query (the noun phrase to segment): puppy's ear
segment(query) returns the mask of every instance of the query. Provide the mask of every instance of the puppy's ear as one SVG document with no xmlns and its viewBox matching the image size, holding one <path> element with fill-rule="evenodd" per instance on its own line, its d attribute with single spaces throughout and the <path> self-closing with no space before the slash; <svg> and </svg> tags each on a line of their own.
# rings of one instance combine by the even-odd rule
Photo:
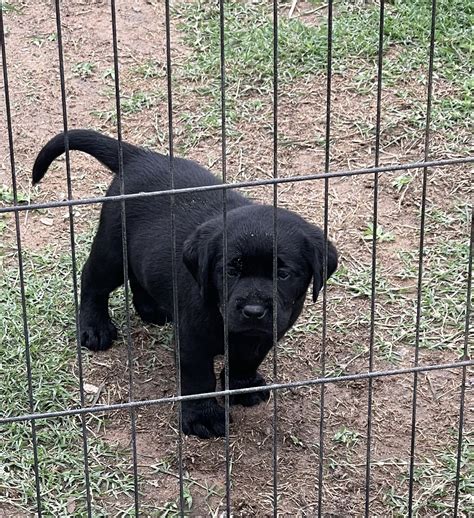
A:
<svg viewBox="0 0 474 518">
<path fill-rule="evenodd" d="M 312 226 L 308 239 L 309 243 L 310 259 L 313 271 L 313 302 L 316 302 L 319 293 L 323 287 L 324 283 L 323 278 L 324 274 L 323 270 L 325 249 L 324 242 L 324 233 L 318 228 Z M 338 256 L 337 251 L 333 244 L 328 240 L 327 247 L 327 272 L 326 280 L 336 271 L 338 263 Z"/>
<path fill-rule="evenodd" d="M 324 244 L 319 251 L 318 256 L 314 263 L 313 290 L 313 302 L 316 302 L 319 293 L 323 287 L 323 279 L 324 257 L 325 249 L 324 251 Z M 336 271 L 338 263 L 338 258 L 337 251 L 333 244 L 328 240 L 327 255 L 327 272 L 326 280 Z"/>
<path fill-rule="evenodd" d="M 217 301 L 217 295 L 215 286 L 213 280 L 213 272 L 215 260 L 217 253 L 216 249 L 218 238 L 216 228 L 207 224 L 198 227 L 184 243 L 183 248 L 183 261 L 189 271 L 199 285 L 201 295 L 205 301 L 211 303 Z"/>
</svg>

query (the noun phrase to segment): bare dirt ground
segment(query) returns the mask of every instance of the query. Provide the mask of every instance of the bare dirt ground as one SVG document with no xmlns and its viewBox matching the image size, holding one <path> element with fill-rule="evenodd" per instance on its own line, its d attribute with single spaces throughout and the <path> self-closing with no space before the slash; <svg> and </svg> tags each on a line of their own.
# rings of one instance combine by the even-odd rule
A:
<svg viewBox="0 0 474 518">
<path fill-rule="evenodd" d="M 319 453 L 324 447 L 323 515 L 330 517 L 362 516 L 364 509 L 368 381 L 329 383 L 325 389 L 323 446 L 319 440 L 321 386 L 282 391 L 277 395 L 278 509 L 282 516 L 313 516 L 317 512 Z M 32 164 L 41 145 L 63 128 L 56 40 L 47 37 L 56 31 L 52 1 L 25 3 L 23 14 L 7 18 L 7 54 L 18 184 L 21 194 L 35 203 L 66 198 L 64 159 L 57 162 L 39 187 L 30 188 L 29 177 Z M 348 282 L 337 281 L 328 288 L 327 314 L 326 371 L 334 375 L 364 372 L 368 369 L 370 329 L 370 297 L 351 292 L 351 271 L 370 271 L 372 246 L 363 234 L 372 220 L 374 188 L 373 175 L 333 179 L 329 183 L 329 234 L 341 252 L 341 265 L 349 271 Z M 117 10 L 122 96 L 129 99 L 137 92 L 153 92 L 149 108 L 123 114 L 124 139 L 167 152 L 167 125 L 164 9 L 160 1 L 122 0 Z M 69 128 L 96 128 L 115 135 L 113 81 L 109 72 L 113 65 L 109 3 L 63 0 L 62 14 Z M 378 379 L 373 382 L 371 511 L 374 516 L 398 516 L 398 495 L 407 495 L 412 412 L 413 374 Z M 272 514 L 273 468 L 273 396 L 267 404 L 251 409 L 234 408 L 230 435 L 231 505 L 235 516 L 267 516 Z M 280 176 L 298 176 L 324 171 L 325 77 L 321 73 L 283 86 L 279 114 L 281 141 L 278 166 Z M 172 505 L 178 495 L 177 406 L 161 405 L 137 410 L 137 446 L 142 516 L 174 516 Z M 404 290 L 404 307 L 416 307 L 416 278 L 403 279 L 400 251 L 412 252 L 411 265 L 416 265 L 419 236 L 422 171 L 410 172 L 410 182 L 400 190 L 393 185 L 397 173 L 379 175 L 379 225 L 395 238 L 378 244 L 377 266 L 396 289 Z M 416 457 L 420 467 L 439 466 L 439 452 L 455 451 L 459 421 L 460 369 L 418 375 L 417 436 Z M 334 76 L 332 101 L 331 170 L 343 170 L 374 165 L 374 132 L 362 130 L 375 124 L 376 100 L 374 93 L 363 95 L 353 88 L 352 74 Z M 183 438 L 184 484 L 192 496 L 191 516 L 218 515 L 225 510 L 225 453 L 223 440 L 205 441 Z M 174 361 L 169 329 L 155 329 L 134 319 L 132 332 L 134 388 L 135 398 L 145 400 L 174 394 Z M 285 382 L 315 378 L 321 374 L 321 302 L 309 303 L 297 326 L 278 347 L 278 381 Z M 272 176 L 271 99 L 267 99 L 269 109 L 266 124 L 239 122 L 240 138 L 229 138 L 227 164 L 230 181 Z M 381 164 L 422 160 L 425 137 L 422 129 L 407 136 L 402 115 L 407 108 L 392 89 L 385 90 L 383 97 Z M 128 401 L 127 350 L 119 344 L 107 352 L 87 357 L 85 382 L 100 388 L 99 403 Z M 465 165 L 428 171 L 427 205 L 449 215 L 470 202 L 470 172 Z M 51 242 L 67 250 L 69 240 L 66 208 L 21 213 L 22 244 L 25 249 L 39 249 Z M 374 370 L 412 366 L 414 357 L 414 344 L 395 338 L 398 322 L 387 298 L 381 297 L 376 302 L 376 323 L 388 324 L 376 329 L 376 337 L 396 350 L 396 361 L 376 346 Z M 281 185 L 278 190 L 280 204 L 321 225 L 324 217 L 324 182 L 315 181 Z M 180 69 L 190 54 L 172 22 L 176 148 L 190 138 L 178 117 L 182 109 L 199 111 L 200 105 L 191 87 L 180 83 Z M 73 153 L 73 197 L 85 197 L 103 193 L 110 175 L 90 158 Z M 104 417 L 96 433 L 130 457 L 130 420 L 128 412 L 117 412 Z M 218 133 L 191 146 L 186 155 L 220 173 L 221 151 Z M 448 506 L 438 510 L 436 516 L 448 516 L 454 493 L 453 480 L 442 495 L 427 493 L 420 477 L 415 484 L 415 498 L 420 499 L 419 516 L 434 516 L 429 500 L 436 497 Z M 0 185 L 12 185 L 4 103 L 0 109 Z M 431 347 L 420 349 L 420 365 L 459 360 L 459 347 Z M 428 244 L 467 239 L 470 229 L 445 226 L 427 234 Z M 76 232 L 86 231 L 97 217 L 97 208 L 75 208 Z M 123 493 L 117 500 L 107 502 L 108 516 L 126 516 L 119 513 L 133 504 L 132 495 Z M 455 155 L 441 134 L 434 134 L 431 149 L 437 159 Z M 157 77 L 145 78 L 136 70 L 150 59 L 158 63 Z M 467 390 L 465 431 L 472 432 L 472 387 Z M 255 198 L 271 201 L 272 188 L 247 189 Z M 94 62 L 94 72 L 80 76 L 76 63 Z M 424 100 L 425 87 L 413 85 L 413 96 Z M 262 370 L 272 380 L 273 370 L 271 355 Z M 15 238 L 10 219 L 4 240 Z M 4 506 L 0 514 L 13 517 L 13 512 Z M 415 323 L 415 312 L 411 312 L 411 329 Z"/>
</svg>

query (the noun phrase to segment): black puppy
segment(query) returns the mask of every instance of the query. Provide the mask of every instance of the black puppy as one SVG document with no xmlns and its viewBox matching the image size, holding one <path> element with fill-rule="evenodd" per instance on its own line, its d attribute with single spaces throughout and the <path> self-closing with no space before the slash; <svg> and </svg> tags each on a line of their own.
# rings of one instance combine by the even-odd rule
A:
<svg viewBox="0 0 474 518">
<path fill-rule="evenodd" d="M 175 195 L 175 214 L 181 379 L 181 394 L 214 392 L 217 383 L 212 363 L 215 356 L 223 353 L 223 222 L 222 191 L 216 190 Z M 230 189 L 227 194 L 227 237 L 228 249 L 226 270 L 228 282 L 229 379 L 231 388 L 261 386 L 266 383 L 257 370 L 273 344 L 273 207 L 257 204 Z M 160 325 L 173 320 L 171 204 L 169 194 L 154 197 L 126 200 L 126 219 L 129 275 L 134 305 L 142 320 Z M 109 315 L 108 302 L 110 293 L 124 282 L 123 274 L 120 201 L 103 203 L 99 227 L 82 273 L 80 315 L 81 344 L 92 350 L 106 350 L 118 335 Z M 278 208 L 277 213 L 277 268 L 277 326 L 278 340 L 294 324 L 302 309 L 309 282 L 313 279 L 313 301 L 323 286 L 324 237 L 322 231 L 290 211 Z M 123 142 L 123 162 L 125 193 L 133 193 L 170 190 L 170 158 Z M 224 435 L 225 413 L 214 397 L 203 400 L 184 401 L 182 405 L 182 425 L 184 433 L 205 438 Z M 115 173 L 119 172 L 119 148 L 116 140 L 89 130 L 69 130 L 69 148 L 90 154 Z M 174 157 L 172 164 L 176 189 L 220 184 L 210 172 L 191 161 Z M 65 151 L 64 134 L 59 134 L 46 144 L 37 157 L 33 171 L 33 184 L 40 182 L 53 160 Z M 233 396 L 230 403 L 251 406 L 268 399 L 268 391 Z M 327 273 L 329 277 L 337 268 L 337 253 L 333 245 L 328 242 Z M 121 193 L 118 174 L 108 189 L 109 196 Z"/>
</svg>

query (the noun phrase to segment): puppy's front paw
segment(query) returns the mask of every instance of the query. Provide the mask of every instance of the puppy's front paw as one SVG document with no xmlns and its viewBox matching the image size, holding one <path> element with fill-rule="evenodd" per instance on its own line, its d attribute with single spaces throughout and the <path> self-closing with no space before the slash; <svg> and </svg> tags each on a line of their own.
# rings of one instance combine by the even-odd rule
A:
<svg viewBox="0 0 474 518">
<path fill-rule="evenodd" d="M 110 319 L 103 320 L 92 322 L 81 322 L 81 346 L 85 347 L 93 351 L 107 350 L 111 346 L 113 341 L 117 338 L 117 329 Z"/>
<path fill-rule="evenodd" d="M 269 391 L 262 391 L 258 392 L 231 395 L 229 399 L 231 405 L 241 405 L 247 407 L 251 407 L 266 401 L 269 399 Z M 254 377 L 243 379 L 230 378 L 229 385 L 231 389 L 237 389 L 244 388 L 266 386 L 266 381 L 258 372 Z M 222 378 L 223 387 L 224 385 L 223 376 Z"/>
<path fill-rule="evenodd" d="M 187 401 L 182 403 L 182 430 L 187 435 L 194 435 L 204 439 L 215 437 L 221 437 L 225 435 L 225 410 L 219 405 L 215 399 L 200 401 Z M 229 416 L 229 421 L 232 422 L 231 416 Z"/>
</svg>

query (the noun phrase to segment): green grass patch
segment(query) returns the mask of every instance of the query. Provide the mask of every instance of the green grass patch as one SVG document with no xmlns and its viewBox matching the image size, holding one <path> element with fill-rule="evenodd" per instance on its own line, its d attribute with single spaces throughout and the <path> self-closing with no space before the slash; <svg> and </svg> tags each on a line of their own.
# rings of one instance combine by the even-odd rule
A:
<svg viewBox="0 0 474 518">
<path fill-rule="evenodd" d="M 396 0 L 385 4 L 384 33 L 384 78 L 388 81 L 399 78 L 408 72 L 419 71 L 414 77 L 406 77 L 407 80 L 420 79 L 426 83 L 426 74 L 420 72 L 428 67 L 431 21 L 431 2 L 424 0 L 414 0 L 410 2 L 403 0 Z M 472 4 L 463 0 L 442 0 L 437 3 L 434 66 L 439 76 L 458 84 L 463 84 L 470 77 L 468 56 L 472 49 L 472 27 L 474 8 Z M 379 6 L 375 4 L 366 4 L 344 1 L 336 4 L 334 26 L 335 52 L 336 60 L 341 61 L 350 57 L 358 56 L 365 59 L 376 59 L 378 49 Z"/>
<path fill-rule="evenodd" d="M 18 14 L 22 13 L 24 6 L 13 3 L 12 2 L 0 1 L 0 10 L 4 13 L 8 14 L 9 13 L 13 13 Z"/>
<path fill-rule="evenodd" d="M 10 204 L 14 204 L 14 196 L 13 189 L 5 185 L 0 185 L 0 203 Z M 30 202 L 30 198 L 28 193 L 21 191 L 17 191 L 17 200 L 18 204 Z"/>
<path fill-rule="evenodd" d="M 452 514 L 453 508 L 457 460 L 457 450 L 453 448 L 439 453 L 433 458 L 424 459 L 417 463 L 414 476 L 415 486 L 413 512 L 415 516 L 448 516 Z M 462 458 L 460 474 L 459 497 L 459 509 L 462 516 L 472 516 L 474 512 L 474 446 L 473 433 L 464 436 L 462 451 Z M 392 488 L 384 497 L 385 503 L 391 507 L 397 516 L 406 516 L 408 512 L 407 506 L 408 498 L 408 491 L 403 492 L 398 488 Z M 405 480 L 404 487 L 408 488 L 408 480 Z"/>
<path fill-rule="evenodd" d="M 77 407 L 79 403 L 78 381 L 75 371 L 76 353 L 74 335 L 75 328 L 70 256 L 47 249 L 40 253 L 24 252 L 25 283 L 31 350 L 33 396 L 35 411 L 45 412 Z M 86 510 L 81 421 L 77 416 L 37 421 L 39 467 L 43 512 L 45 516 L 85 516 Z M 0 373 L 0 397 L 3 417 L 29 412 L 29 405 L 19 277 L 15 256 L 6 256 L 0 263 Z M 35 491 L 31 427 L 30 423 L 14 423 L 1 426 L 0 467 L 0 502 L 7 503 L 26 513 L 35 512 Z M 120 494 L 122 499 L 133 490 L 129 454 L 111 448 L 92 431 L 99 429 L 104 418 L 97 416 L 87 416 L 91 489 L 93 498 L 93 516 L 106 516 L 103 501 L 114 502 L 115 496 Z"/>
<path fill-rule="evenodd" d="M 79 62 L 75 64 L 72 68 L 73 75 L 82 79 L 86 79 L 94 74 L 97 67 L 95 63 L 83 61 L 85 62 Z"/>
<path fill-rule="evenodd" d="M 43 34 L 33 35 L 30 40 L 32 44 L 40 48 L 44 46 L 45 44 L 55 42 L 57 41 L 57 33 L 53 32 L 54 33 L 47 34 Z"/>
<path fill-rule="evenodd" d="M 460 204 L 447 211 L 436 206 L 428 207 L 426 220 L 421 301 L 420 348 L 453 350 L 461 357 L 464 343 L 464 331 L 466 314 L 467 278 L 471 210 L 466 204 Z M 376 275 L 375 343 L 379 356 L 396 364 L 401 358 L 402 349 L 415 346 L 417 294 L 418 253 L 416 249 L 397 251 L 399 267 L 388 266 L 378 261 Z M 354 301 L 356 310 L 349 315 L 329 315 L 328 326 L 332 333 L 341 337 L 346 337 L 358 329 L 367 337 L 364 344 L 368 345 L 368 331 L 370 324 L 368 305 L 371 295 L 372 272 L 370 263 L 349 263 L 342 263 L 327 285 L 343 289 L 343 295 L 329 292 L 329 310 L 340 300 L 345 300 L 349 297 L 362 302 L 360 306 Z M 299 320 L 287 335 L 292 340 L 306 333 L 320 333 L 322 324 L 320 306 L 310 306 L 306 318 Z M 379 237 L 379 250 L 388 245 Z M 393 237 L 396 245 L 396 235 L 384 240 L 391 242 Z M 364 230 L 361 240 L 368 238 Z"/>
<path fill-rule="evenodd" d="M 271 105 L 273 84 L 273 31 L 272 8 L 270 4 L 230 1 L 225 3 L 225 46 L 227 117 L 228 127 L 234 130 L 239 120 L 258 120 L 258 110 L 249 117 L 245 107 L 249 100 L 259 99 L 267 107 Z M 405 1 L 395 0 L 385 4 L 384 49 L 383 77 L 385 86 L 396 86 L 396 95 L 405 96 L 415 103 L 403 117 L 416 128 L 425 125 L 426 93 L 415 102 L 412 89 L 414 84 L 426 85 L 429 53 L 431 14 L 431 3 L 424 0 Z M 449 82 L 453 87 L 433 102 L 433 128 L 449 129 L 459 125 L 466 126 L 472 106 L 472 83 L 470 65 L 472 49 L 473 4 L 464 0 L 438 1 L 434 64 L 435 78 Z M 174 13 L 178 18 L 184 41 L 193 51 L 180 72 L 202 100 L 203 117 L 196 117 L 184 111 L 182 118 L 196 133 L 206 137 L 210 134 L 217 135 L 220 128 L 220 31 L 219 6 L 212 2 L 181 2 L 175 6 Z M 335 3 L 333 29 L 333 73 L 344 74 L 349 70 L 356 75 L 353 85 L 362 93 L 374 93 L 376 85 L 376 63 L 378 50 L 379 6 L 375 4 L 357 3 L 348 0 Z M 318 11 L 318 18 L 306 23 L 304 17 L 288 19 L 286 7 L 280 11 L 278 30 L 278 80 L 282 91 L 284 85 L 304 76 L 317 75 L 323 82 L 327 56 L 327 23 L 325 10 Z"/>
<path fill-rule="evenodd" d="M 159 93 L 151 91 L 136 91 L 129 94 L 122 95 L 120 100 L 121 106 L 121 114 L 126 121 L 126 117 L 151 109 L 163 100 L 163 96 Z M 116 123 L 117 119 L 117 116 L 115 108 L 110 110 L 95 110 L 90 113 L 105 123 L 111 122 Z"/>
<path fill-rule="evenodd" d="M 135 74 L 144 79 L 149 79 L 162 78 L 166 77 L 166 66 L 153 59 L 147 59 L 146 61 L 134 67 L 133 70 Z"/>
<path fill-rule="evenodd" d="M 235 2 L 226 2 L 225 8 L 226 109 L 227 127 L 236 134 L 238 121 L 255 119 L 271 102 L 273 83 L 273 26 L 268 10 L 260 5 Z M 193 131 L 203 137 L 219 134 L 221 122 L 220 79 L 220 23 L 218 6 L 210 2 L 180 3 L 174 9 L 180 21 L 178 28 L 182 31 L 184 42 L 194 51 L 183 67 L 182 73 L 185 79 L 190 82 L 203 104 L 203 116 L 197 117 L 190 111 L 185 111 L 181 116 L 189 132 Z M 322 68 L 325 62 L 325 42 L 321 39 L 318 31 L 296 20 L 282 19 L 279 25 L 279 80 L 281 84 L 312 73 Z"/>
</svg>

